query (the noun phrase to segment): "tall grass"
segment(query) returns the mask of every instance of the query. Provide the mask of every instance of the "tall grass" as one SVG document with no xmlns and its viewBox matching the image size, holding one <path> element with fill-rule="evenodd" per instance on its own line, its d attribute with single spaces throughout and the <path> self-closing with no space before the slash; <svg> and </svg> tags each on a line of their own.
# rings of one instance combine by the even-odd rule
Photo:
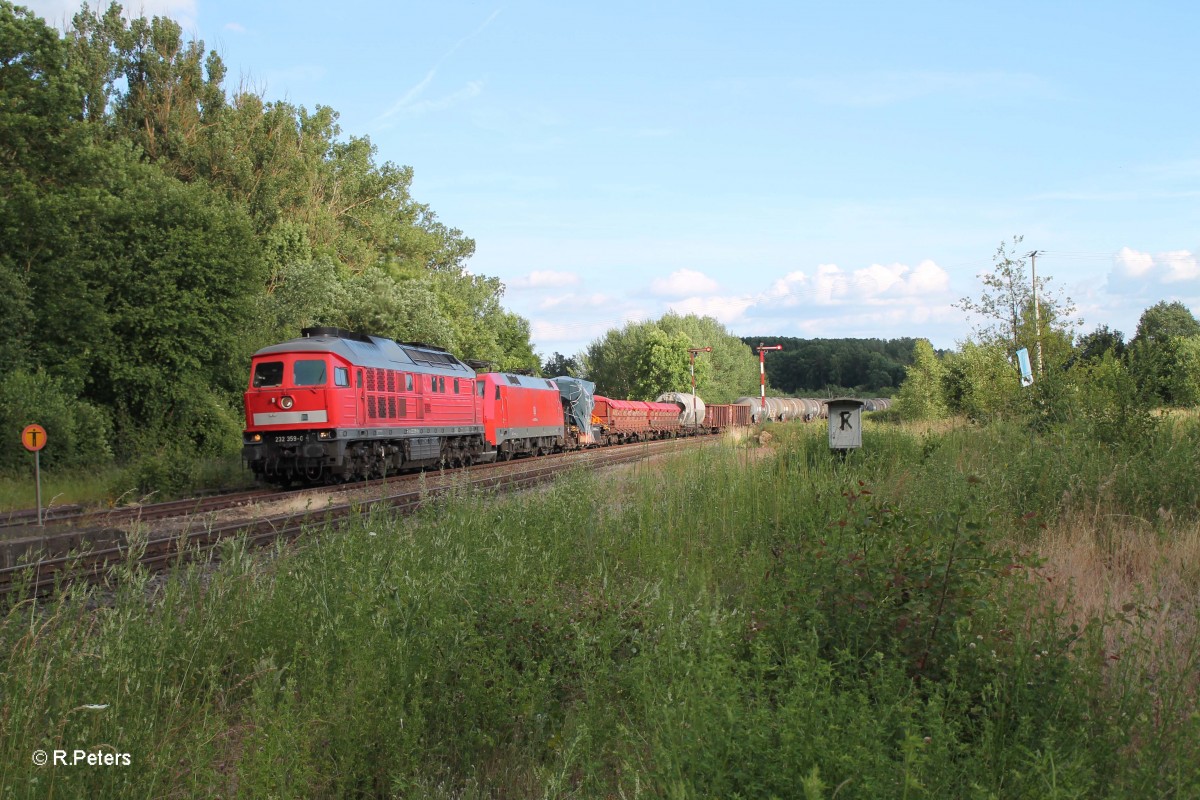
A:
<svg viewBox="0 0 1200 800">
<path fill-rule="evenodd" d="M 112 466 L 90 470 L 43 470 L 41 475 L 43 507 L 52 509 L 56 506 L 75 504 L 98 506 L 160 501 L 202 492 L 248 487 L 254 482 L 238 456 L 199 458 L 190 454 L 176 453 L 163 455 L 148 454 L 129 466 Z M 0 513 L 11 510 L 33 508 L 36 504 L 36 489 L 32 459 L 27 472 L 0 474 Z"/>
<path fill-rule="evenodd" d="M 10 608 L 0 625 L 0 796 L 491 797 L 1075 797 L 1187 796 L 1200 790 L 1196 704 L 1182 663 L 1156 662 L 1156 681 L 1145 682 L 1151 642 L 1128 635 L 1115 662 L 1111 631 L 1143 631 L 1137 609 L 1079 619 L 1046 593 L 1045 565 L 1031 554 L 1045 525 L 1085 506 L 1082 478 L 1035 478 L 1033 463 L 1053 457 L 1032 444 L 1004 458 L 985 459 L 985 448 L 1026 444 L 1017 433 L 962 429 L 919 436 L 888 428 L 868 428 L 863 451 L 833 459 L 815 427 L 776 430 L 771 447 L 723 446 L 640 467 L 567 475 L 551 487 L 513 498 L 452 495 L 406 520 L 372 512 L 342 531 L 316 531 L 302 544 L 257 554 L 230 543 L 216 568 L 184 567 L 164 583 L 123 567 L 106 602 L 84 589 Z M 37 749 L 111 749 L 131 754 L 131 767 L 34 767 Z M 1127 495 L 1112 486 L 1108 503 L 1140 509 L 1187 495 L 1150 486 Z M 1013 500 L 1040 504 L 1031 518 Z"/>
</svg>

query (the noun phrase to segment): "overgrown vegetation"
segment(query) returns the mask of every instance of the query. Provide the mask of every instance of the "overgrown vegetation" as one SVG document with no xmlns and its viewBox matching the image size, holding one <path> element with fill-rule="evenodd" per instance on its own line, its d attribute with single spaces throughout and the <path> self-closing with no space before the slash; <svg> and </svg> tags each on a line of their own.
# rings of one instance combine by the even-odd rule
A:
<svg viewBox="0 0 1200 800">
<path fill-rule="evenodd" d="M 15 605 L 0 623 L 1 782 L 4 796 L 81 795 L 495 797 L 1185 797 L 1200 791 L 1196 609 L 1178 606 L 1165 618 L 1158 574 L 1144 576 L 1145 594 L 1081 618 L 1061 564 L 1040 560 L 1036 551 L 1063 518 L 1095 510 L 1157 526 L 1156 543 L 1197 538 L 1200 424 L 1188 419 L 1154 428 L 1151 441 L 1102 446 L 1083 437 L 1034 434 L 1015 424 L 915 432 L 872 424 L 859 451 L 843 461 L 830 456 L 821 426 L 776 426 L 771 447 L 741 441 L 626 472 L 569 475 L 548 489 L 505 500 L 455 497 L 405 521 L 378 514 L 262 558 L 231 544 L 212 573 L 186 568 L 158 587 L 134 568 L 121 569 L 113 603 L 97 608 L 82 588 L 53 601 Z M 128 751 L 131 768 L 34 767 L 29 759 L 36 748 Z M 1177 597 L 1196 597 L 1200 573 L 1175 573 Z M 1166 619 L 1172 627 L 1167 647 L 1146 622 Z"/>
</svg>

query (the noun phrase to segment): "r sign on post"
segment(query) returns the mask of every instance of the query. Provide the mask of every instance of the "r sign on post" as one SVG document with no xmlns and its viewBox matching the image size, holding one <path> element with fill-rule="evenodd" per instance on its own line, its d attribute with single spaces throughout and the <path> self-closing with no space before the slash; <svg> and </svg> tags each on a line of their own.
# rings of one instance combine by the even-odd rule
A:
<svg viewBox="0 0 1200 800">
<path fill-rule="evenodd" d="M 829 445 L 831 450 L 844 451 L 862 447 L 861 428 L 861 412 L 864 402 L 853 398 L 838 398 L 827 401 L 829 434 Z"/>
</svg>

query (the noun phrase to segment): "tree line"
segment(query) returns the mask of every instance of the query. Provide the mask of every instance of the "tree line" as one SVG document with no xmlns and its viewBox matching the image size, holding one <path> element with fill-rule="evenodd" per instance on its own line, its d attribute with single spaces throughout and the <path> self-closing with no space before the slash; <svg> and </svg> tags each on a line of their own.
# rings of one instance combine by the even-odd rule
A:
<svg viewBox="0 0 1200 800">
<path fill-rule="evenodd" d="M 907 366 L 912 363 L 916 338 L 887 339 L 867 338 L 808 339 L 769 337 L 743 337 L 742 341 L 750 347 L 781 345 L 782 351 L 766 353 L 764 365 L 769 384 L 786 396 L 831 396 L 843 394 L 891 396 L 903 382 Z"/>
<path fill-rule="evenodd" d="M 237 449 L 241 422 L 240 399 L 250 352 L 296 334 L 304 325 L 335 325 L 404 340 L 422 340 L 511 371 L 538 369 L 526 320 L 501 308 L 501 281 L 465 270 L 475 243 L 410 195 L 413 169 L 381 160 L 369 138 L 342 134 L 336 110 L 322 105 L 311 111 L 243 88 L 225 89 L 226 66 L 200 41 L 186 41 L 178 24 L 167 17 L 124 19 L 116 2 L 104 10 L 83 8 L 63 35 L 24 8 L 0 0 L 0 317 L 8 323 L 0 344 L 0 468 L 23 462 L 15 432 L 30 421 L 45 424 L 54 445 L 45 452 L 47 466 L 90 466 L 157 453 L 217 454 Z"/>
</svg>

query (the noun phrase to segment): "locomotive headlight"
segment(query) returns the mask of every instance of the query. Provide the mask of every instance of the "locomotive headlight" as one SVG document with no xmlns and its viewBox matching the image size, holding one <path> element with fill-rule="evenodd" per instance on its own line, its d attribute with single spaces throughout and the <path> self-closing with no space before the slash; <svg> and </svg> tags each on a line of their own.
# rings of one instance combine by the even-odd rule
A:
<svg viewBox="0 0 1200 800">
<path fill-rule="evenodd" d="M 294 404 L 294 399 L 290 396 L 283 396 L 280 401 L 280 407 L 286 410 L 292 408 Z"/>
<path fill-rule="evenodd" d="M 318 438 L 324 440 L 332 439 L 333 437 L 334 431 L 328 430 L 318 431 Z"/>
<path fill-rule="evenodd" d="M 256 433 L 251 436 L 251 441 L 257 443 L 262 441 L 262 434 Z"/>
</svg>

